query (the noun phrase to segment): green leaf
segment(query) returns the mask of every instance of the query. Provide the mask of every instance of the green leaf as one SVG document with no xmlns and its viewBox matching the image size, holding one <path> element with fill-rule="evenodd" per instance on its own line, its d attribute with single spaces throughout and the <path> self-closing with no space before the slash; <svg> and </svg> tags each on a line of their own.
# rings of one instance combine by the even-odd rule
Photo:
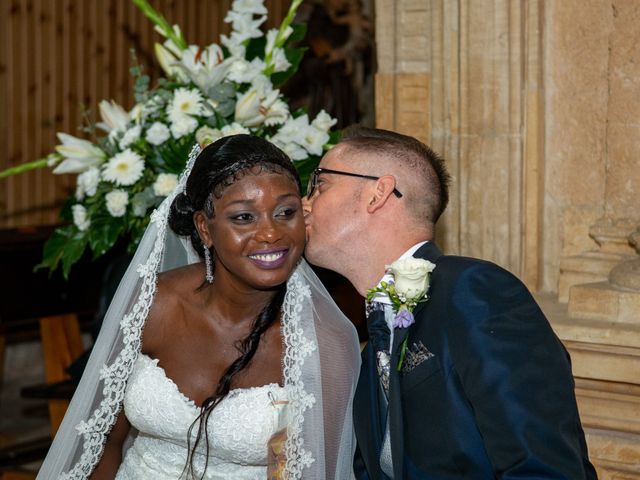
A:
<svg viewBox="0 0 640 480">
<path fill-rule="evenodd" d="M 67 279 L 72 266 L 74 264 L 81 258 L 86 248 L 88 242 L 87 240 L 87 236 L 80 232 L 76 230 L 76 231 L 68 240 L 64 248 L 64 251 L 62 257 L 62 266 L 64 278 Z"/>
<path fill-rule="evenodd" d="M 246 48 L 245 58 L 250 62 L 257 57 L 263 59 L 265 51 L 266 43 L 266 36 L 262 36 L 258 38 L 254 38 L 250 39 Z"/>
<path fill-rule="evenodd" d="M 288 60 L 291 65 L 286 71 L 282 72 L 274 73 L 271 77 L 272 82 L 276 88 L 284 84 L 289 78 L 295 74 L 299 67 L 299 65 L 307 49 L 306 47 L 304 48 L 286 48 L 285 53 Z"/>
<path fill-rule="evenodd" d="M 287 40 L 287 44 L 294 43 L 303 40 L 306 35 L 307 31 L 307 25 L 303 23 L 298 24 L 292 24 L 290 25 L 293 31 Z"/>
<path fill-rule="evenodd" d="M 43 249 L 43 257 L 41 262 L 33 269 L 36 271 L 45 268 L 49 269 L 50 273 L 57 269 L 58 265 L 62 258 L 65 248 L 75 229 L 75 226 L 67 226 L 56 229 L 50 237 L 45 243 Z"/>
<path fill-rule="evenodd" d="M 122 224 L 116 221 L 108 220 L 106 218 L 94 221 L 91 225 L 88 231 L 88 238 L 90 247 L 93 253 L 93 260 L 104 254 L 113 247 L 119 237 L 123 232 L 123 228 Z"/>
</svg>

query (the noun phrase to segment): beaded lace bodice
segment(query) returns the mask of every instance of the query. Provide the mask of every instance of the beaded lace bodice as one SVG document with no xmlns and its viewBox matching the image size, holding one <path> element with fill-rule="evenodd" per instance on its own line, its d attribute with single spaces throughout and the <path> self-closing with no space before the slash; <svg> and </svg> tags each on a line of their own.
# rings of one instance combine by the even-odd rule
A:
<svg viewBox="0 0 640 480">
<path fill-rule="evenodd" d="M 180 392 L 177 386 L 165 373 L 156 360 L 139 353 L 126 389 L 124 401 L 125 413 L 130 423 L 138 432 L 133 444 L 129 449 L 118 472 L 117 479 L 178 479 L 182 473 L 187 460 L 187 430 L 200 412 L 195 403 Z M 266 479 L 267 445 L 270 437 L 288 424 L 288 407 L 286 389 L 275 383 L 263 386 L 232 390 L 224 400 L 213 410 L 209 422 L 209 436 L 210 440 L 208 466 L 204 479 Z M 204 444 L 194 462 L 199 473 L 204 466 Z"/>
</svg>

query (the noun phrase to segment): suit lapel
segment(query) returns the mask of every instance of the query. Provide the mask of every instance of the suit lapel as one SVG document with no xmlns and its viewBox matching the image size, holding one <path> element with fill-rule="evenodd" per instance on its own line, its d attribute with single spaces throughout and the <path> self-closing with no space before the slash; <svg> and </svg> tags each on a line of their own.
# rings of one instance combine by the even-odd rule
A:
<svg viewBox="0 0 640 480">
<path fill-rule="evenodd" d="M 403 478 L 404 466 L 404 445 L 403 422 L 401 395 L 400 375 L 397 368 L 400 358 L 400 347 L 403 342 L 415 327 L 415 323 L 408 328 L 394 330 L 391 363 L 389 397 L 390 430 L 392 454 L 395 478 Z M 443 254 L 433 242 L 427 242 L 414 253 L 414 258 L 421 258 L 436 263 L 438 259 Z M 422 310 L 426 306 L 426 302 L 418 305 L 413 313 L 416 319 Z"/>
<path fill-rule="evenodd" d="M 371 345 L 366 345 L 362 355 L 363 362 L 354 400 L 353 409 L 354 427 L 361 454 L 372 480 L 379 480 L 381 474 L 379 464 L 380 453 L 385 429 L 386 413 L 383 409 L 380 402 L 381 391 L 378 378 L 374 354 Z"/>
</svg>

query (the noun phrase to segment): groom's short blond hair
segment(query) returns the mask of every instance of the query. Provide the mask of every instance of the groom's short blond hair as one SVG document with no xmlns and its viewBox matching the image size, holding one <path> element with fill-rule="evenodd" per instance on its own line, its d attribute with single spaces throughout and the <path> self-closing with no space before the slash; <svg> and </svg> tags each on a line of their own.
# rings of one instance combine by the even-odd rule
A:
<svg viewBox="0 0 640 480">
<path fill-rule="evenodd" d="M 364 127 L 356 125 L 345 129 L 339 143 L 360 152 L 390 158 L 396 161 L 398 168 L 406 169 L 408 174 L 404 176 L 415 181 L 414 188 L 410 191 L 406 188 L 411 209 L 423 220 L 435 224 L 445 209 L 448 203 L 450 178 L 442 158 L 425 144 L 413 137 L 386 130 Z M 399 189 L 405 194 L 400 184 Z"/>
</svg>

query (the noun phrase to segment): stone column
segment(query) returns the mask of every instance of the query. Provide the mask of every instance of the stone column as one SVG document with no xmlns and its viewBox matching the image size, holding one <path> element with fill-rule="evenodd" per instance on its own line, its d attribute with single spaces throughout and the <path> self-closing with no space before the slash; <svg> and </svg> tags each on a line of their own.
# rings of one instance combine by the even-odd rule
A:
<svg viewBox="0 0 640 480">
<path fill-rule="evenodd" d="M 543 1 L 515 2 L 508 0 L 376 0 L 376 39 L 378 55 L 378 72 L 376 78 L 376 103 L 377 125 L 412 135 L 424 141 L 445 157 L 453 180 L 450 204 L 437 229 L 437 242 L 448 252 L 480 257 L 494 261 L 520 275 L 531 288 L 537 288 L 541 281 L 544 150 L 543 42 Z"/>
<path fill-rule="evenodd" d="M 638 244 L 640 172 L 640 28 L 640 12 L 636 0 L 564 1 L 537 0 L 376 0 L 376 36 L 378 55 L 376 86 L 377 125 L 423 139 L 446 158 L 453 180 L 450 205 L 438 226 L 437 241 L 448 252 L 490 259 L 517 274 L 537 296 L 555 331 L 571 353 L 579 407 L 593 460 L 602 479 L 640 479 L 640 308 L 638 286 L 639 257 L 633 247 Z"/>
</svg>

